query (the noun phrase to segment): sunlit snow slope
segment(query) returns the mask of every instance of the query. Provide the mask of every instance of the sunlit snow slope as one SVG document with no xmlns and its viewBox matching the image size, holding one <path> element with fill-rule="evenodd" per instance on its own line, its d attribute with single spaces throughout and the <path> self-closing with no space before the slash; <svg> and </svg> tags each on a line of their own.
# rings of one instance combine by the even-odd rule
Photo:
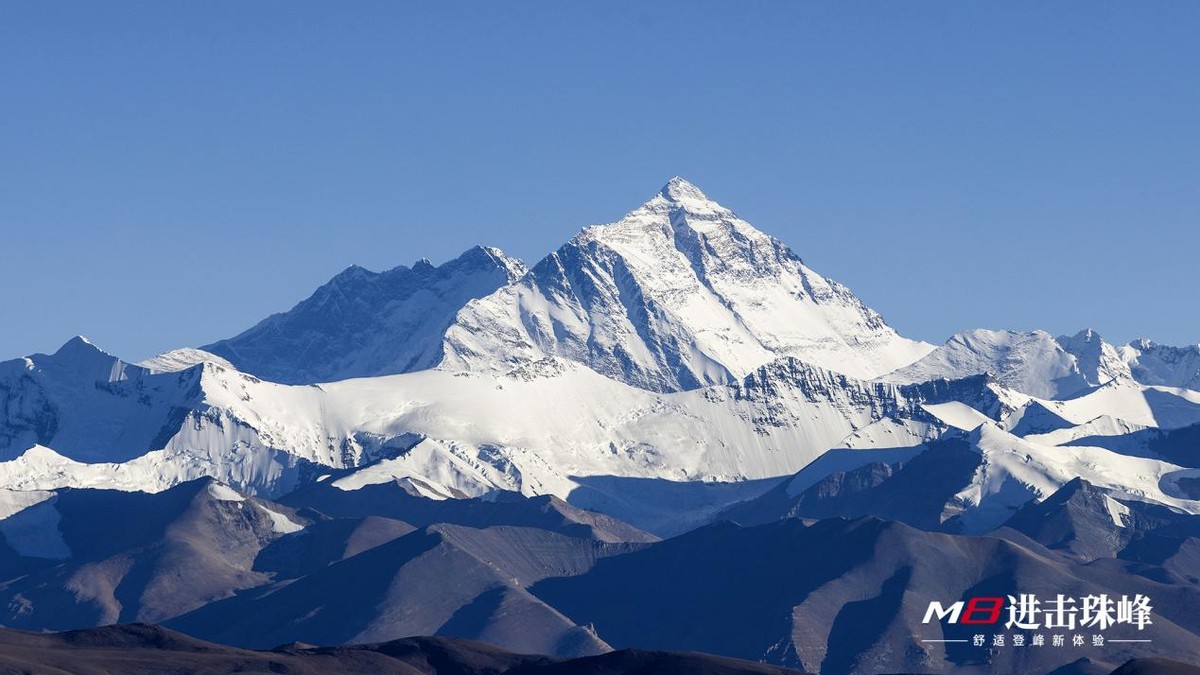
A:
<svg viewBox="0 0 1200 675">
<path fill-rule="evenodd" d="M 1115 348 L 1090 331 L 1057 339 L 1043 332 L 968 331 L 937 348 L 900 337 L 846 288 L 813 272 L 791 251 L 677 177 L 618 223 L 588 228 L 530 270 L 492 248 L 476 248 L 437 268 L 426 262 L 378 274 L 351 267 L 289 312 L 273 316 L 241 335 L 201 349 L 177 349 L 134 366 L 77 337 L 57 351 L 0 363 L 0 482 L 5 508 L 22 509 L 62 486 L 157 491 L 207 475 L 248 493 L 275 497 L 319 481 L 346 491 L 394 481 L 411 494 L 438 499 L 491 495 L 499 490 L 556 495 L 657 531 L 697 524 L 733 501 L 755 498 L 792 473 L 817 486 L 871 464 L 886 474 L 940 440 L 972 433 L 967 473 L 946 479 L 948 513 L 966 523 L 987 523 L 1079 475 L 1098 485 L 1181 510 L 1194 510 L 1196 457 L 1186 444 L 1200 424 L 1200 351 L 1138 342 Z"/>
<path fill-rule="evenodd" d="M 760 232 L 683 179 L 674 178 L 652 199 L 616 223 L 588 228 L 538 264 L 521 281 L 466 306 L 446 335 L 444 366 L 472 370 L 503 370 L 553 354 L 584 363 L 603 375 L 654 391 L 672 391 L 735 381 L 759 366 L 780 356 L 793 356 L 812 364 L 859 378 L 875 377 L 918 359 L 933 347 L 901 337 L 845 287 L 812 271 L 784 244 Z"/>
</svg>

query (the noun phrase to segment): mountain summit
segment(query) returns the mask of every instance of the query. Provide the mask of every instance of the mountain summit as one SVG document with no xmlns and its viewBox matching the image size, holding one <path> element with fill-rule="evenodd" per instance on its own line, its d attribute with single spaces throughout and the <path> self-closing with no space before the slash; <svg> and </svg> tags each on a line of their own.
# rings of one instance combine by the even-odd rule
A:
<svg viewBox="0 0 1200 675">
<path fill-rule="evenodd" d="M 846 288 L 810 270 L 787 246 L 758 230 L 687 181 L 676 176 L 649 200 L 615 223 L 588 227 L 529 271 L 496 249 L 477 247 L 436 268 L 425 259 L 378 274 L 352 265 L 290 311 L 270 317 L 239 335 L 202 348 L 243 371 L 278 383 L 303 384 L 416 371 L 440 365 L 452 370 L 505 371 L 552 355 L 580 362 L 609 377 L 653 391 L 676 391 L 735 381 L 767 362 L 789 356 L 858 378 L 876 377 L 916 361 L 933 347 L 900 337 Z"/>
<path fill-rule="evenodd" d="M 659 190 L 659 196 L 674 204 L 682 204 L 686 202 L 713 204 L 720 209 L 720 205 L 714 202 L 697 187 L 677 175 Z"/>
<path fill-rule="evenodd" d="M 1197 390 L 1200 386 L 1200 347 L 1169 347 L 1141 339 L 1118 348 L 1107 342 L 1093 330 L 1085 329 L 1072 336 L 1054 337 L 1040 330 L 1026 332 L 977 329 L 959 333 L 918 361 L 885 376 L 888 381 L 914 383 L 939 378 L 953 379 L 988 373 L 1006 386 L 1028 395 L 1046 399 L 1058 399 L 1071 397 L 1115 381 L 1145 385 Z"/>
<path fill-rule="evenodd" d="M 734 381 L 767 362 L 789 356 L 856 377 L 874 377 L 914 361 L 933 347 L 901 337 L 845 287 L 812 271 L 784 244 L 758 230 L 682 178 L 673 178 L 654 197 L 615 223 L 589 227 L 538 264 L 518 282 L 467 304 L 445 335 L 443 367 L 477 370 L 506 369 L 547 356 L 559 356 L 584 363 L 605 375 L 649 390 L 672 391 Z"/>
<path fill-rule="evenodd" d="M 455 259 L 436 267 L 423 257 L 410 267 L 400 266 L 378 274 L 355 265 L 344 270 L 291 310 L 271 316 L 238 336 L 206 346 L 202 349 L 229 361 L 241 370 L 272 381 L 289 384 L 303 384 L 414 371 L 433 367 L 440 359 L 441 337 L 457 312 L 469 299 L 482 297 L 512 282 L 526 271 L 524 265 L 495 248 L 476 246 Z"/>
</svg>

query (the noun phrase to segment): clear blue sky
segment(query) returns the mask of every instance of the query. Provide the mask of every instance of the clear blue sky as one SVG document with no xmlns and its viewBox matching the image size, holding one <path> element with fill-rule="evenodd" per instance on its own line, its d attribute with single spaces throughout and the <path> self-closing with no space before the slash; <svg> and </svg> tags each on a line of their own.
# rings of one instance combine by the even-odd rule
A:
<svg viewBox="0 0 1200 675">
<path fill-rule="evenodd" d="M 11 0 L 0 5 L 0 358 L 51 350 L 78 332 L 129 360 L 230 335 L 293 304 L 352 262 L 378 271 L 425 257 L 442 262 L 475 243 L 493 244 L 532 263 L 588 224 L 615 220 L 677 173 L 795 249 L 812 267 L 849 285 L 904 334 L 937 342 L 966 327 L 1043 328 L 1059 334 L 1091 326 L 1115 341 L 1144 336 L 1166 343 L 1200 342 L 1200 2 L 989 2 L 635 2 L 401 3 L 213 2 L 69 3 Z"/>
</svg>

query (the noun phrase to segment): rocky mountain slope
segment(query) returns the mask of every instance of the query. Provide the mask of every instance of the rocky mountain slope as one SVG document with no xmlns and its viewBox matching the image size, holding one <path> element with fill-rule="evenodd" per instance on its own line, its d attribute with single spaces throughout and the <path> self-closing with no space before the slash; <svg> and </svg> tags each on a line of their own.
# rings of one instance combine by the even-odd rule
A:
<svg viewBox="0 0 1200 675">
<path fill-rule="evenodd" d="M 237 336 L 208 345 L 202 349 L 227 360 L 243 371 L 279 383 L 302 384 L 415 371 L 432 367 L 441 360 L 441 339 L 457 312 L 471 299 L 483 297 L 512 282 L 526 272 L 523 264 L 494 248 L 476 247 L 437 268 L 427 260 L 377 273 L 356 266 L 346 269 L 292 309 L 270 317 Z"/>
<path fill-rule="evenodd" d="M 538 499 L 511 498 L 502 502 L 474 502 L 466 510 L 454 502 L 431 502 L 420 515 L 432 522 L 418 526 L 377 514 L 335 518 L 309 506 L 291 507 L 247 496 L 211 479 L 200 479 L 154 494 L 105 490 L 58 490 L 0 520 L 0 625 L 31 630 L 65 630 L 123 622 L 163 622 L 228 643 L 261 647 L 298 641 L 326 644 L 389 640 L 412 635 L 448 635 L 481 639 L 522 652 L 573 656 L 606 653 L 608 645 L 528 593 L 525 587 L 543 578 L 583 573 L 601 559 L 639 549 L 658 539 L 613 519 Z M 475 527 L 453 524 L 453 520 L 470 520 Z"/>
<path fill-rule="evenodd" d="M 1133 658 L 1165 657 L 1186 661 L 1200 658 L 1200 628 L 1193 610 L 1200 593 L 1197 563 L 1200 518 L 1129 500 L 1076 479 L 1046 500 L 1019 509 L 1003 526 L 983 535 L 943 534 L 871 517 L 769 520 L 753 527 L 721 522 L 661 542 L 609 520 L 601 536 L 582 528 L 564 530 L 559 519 L 536 524 L 545 500 L 521 499 L 504 504 L 476 501 L 471 509 L 482 528 L 437 522 L 420 528 L 385 517 L 333 518 L 309 506 L 285 506 L 248 497 L 208 479 L 153 495 L 87 490 L 60 491 L 41 503 L 40 527 L 12 527 L 13 516 L 0 521 L 0 623 L 34 630 L 83 628 L 118 620 L 155 619 L 187 634 L 245 648 L 289 644 L 276 654 L 339 655 L 378 647 L 312 649 L 304 644 L 378 643 L 419 634 L 482 640 L 521 653 L 543 653 L 562 658 L 605 656 L 586 664 L 623 663 L 628 653 L 610 651 L 640 645 L 675 651 L 708 650 L 730 657 L 823 673 L 931 672 L 1106 672 Z M 1102 649 L 983 649 L 939 640 L 969 637 L 979 627 L 922 621 L 928 603 L 1017 591 L 1043 597 L 1142 594 L 1153 599 L 1153 622 L 1144 633 L 1126 624 L 1104 630 L 1109 639 L 1152 637 L 1152 642 L 1113 643 Z M 160 648 L 214 655 L 228 652 L 170 633 L 142 628 L 76 634 L 58 648 L 122 651 L 120 658 L 138 659 L 144 630 Z M 15 633 L 0 634 L 0 660 L 18 657 L 7 648 L 32 645 Z M 34 546 L 46 529 L 61 534 L 58 547 Z M 623 530 L 639 541 L 611 541 Z M 596 521 L 576 513 L 580 525 Z"/>
<path fill-rule="evenodd" d="M 1200 347 L 1164 347 L 1145 340 L 1115 347 L 1090 330 L 1058 339 L 1044 332 L 967 331 L 937 348 L 899 336 L 846 288 L 813 272 L 797 254 L 677 178 L 619 222 L 588 228 L 529 270 L 494 249 L 477 248 L 439 267 L 424 262 L 378 274 L 352 267 L 293 308 L 234 338 L 130 364 L 77 337 L 57 351 L 0 362 L 0 624 L 42 631 L 137 621 L 164 623 L 225 643 L 263 648 L 284 642 L 382 642 L 417 634 L 470 638 L 555 658 L 460 652 L 498 669 L 724 668 L 713 659 L 610 652 L 612 648 L 696 649 L 824 672 L 1107 672 L 1131 658 L 1200 658 L 1195 607 L 1200 561 Z M 1099 651 L 1001 650 L 954 641 L 965 627 L 919 621 L 928 601 L 1028 593 L 1144 593 L 1156 600 L 1152 643 L 1116 643 Z M 418 669 L 458 647 L 435 641 L 331 651 L 290 648 L 279 657 L 297 668 L 355 663 Z M 107 637 L 141 650 L 141 633 L 115 631 Z M 150 638 L 196 652 L 173 635 L 148 628 Z M 418 655 L 400 665 L 385 660 L 400 652 Z M 247 664 L 273 658 L 238 651 Z"/>
<path fill-rule="evenodd" d="M 654 391 L 674 391 L 739 380 L 764 363 L 786 355 L 858 378 L 873 377 L 910 363 L 929 351 L 930 346 L 900 337 L 845 287 L 812 271 L 787 246 L 757 230 L 683 179 L 673 178 L 655 197 L 614 224 L 590 227 L 538 264 L 519 282 L 466 306 L 446 335 L 445 367 L 502 371 L 547 356 L 561 356 L 584 363 L 602 375 Z"/>
</svg>

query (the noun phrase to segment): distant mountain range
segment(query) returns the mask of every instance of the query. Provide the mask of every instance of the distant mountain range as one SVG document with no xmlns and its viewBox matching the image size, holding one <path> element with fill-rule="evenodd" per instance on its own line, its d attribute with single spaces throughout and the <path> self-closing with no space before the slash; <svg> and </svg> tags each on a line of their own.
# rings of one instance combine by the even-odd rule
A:
<svg viewBox="0 0 1200 675">
<path fill-rule="evenodd" d="M 922 525 L 921 504 L 908 511 L 875 486 L 791 502 L 790 512 L 765 513 L 753 502 L 731 517 L 762 524 L 741 525 L 725 520 L 664 541 L 606 516 L 576 509 L 555 499 L 439 500 L 411 496 L 395 483 L 353 491 L 311 489 L 280 504 L 248 496 L 207 478 L 154 493 L 67 489 L 0 522 L 0 566 L 11 576 L 0 588 L 5 626 L 28 630 L 59 630 L 115 623 L 155 622 L 203 639 L 245 648 L 265 649 L 291 643 L 324 645 L 374 643 L 411 635 L 436 635 L 485 641 L 518 652 L 575 658 L 635 647 L 718 654 L 816 672 L 1047 672 L 1067 663 L 1068 652 L 986 652 L 915 640 L 968 635 L 971 628 L 922 624 L 923 610 L 930 600 L 1006 593 L 1010 587 L 1041 595 L 1143 594 L 1156 599 L 1152 648 L 1134 643 L 1084 655 L 1103 673 L 1141 655 L 1159 654 L 1185 661 L 1200 661 L 1200 584 L 1194 568 L 1200 518 L 1143 502 L 1125 500 L 1077 478 L 1041 502 L 1029 503 L 987 535 L 946 534 L 874 517 L 873 509 Z M 1113 637 L 1138 637 L 1127 627 Z"/>
<path fill-rule="evenodd" d="M 299 304 L 232 338 L 130 364 L 77 336 L 55 351 L 0 363 L 0 625 L 30 630 L 64 630 L 131 622 L 163 624 L 201 638 L 260 650 L 291 641 L 330 645 L 430 635 L 481 640 L 519 652 L 573 659 L 628 647 L 705 652 L 819 672 L 1048 672 L 1109 672 L 1132 658 L 1161 656 L 1200 662 L 1200 626 L 1194 619 L 1200 570 L 1200 346 L 1111 345 L 1091 330 L 1057 338 L 1043 332 L 967 330 L 937 347 L 901 337 L 847 288 L 814 272 L 792 251 L 677 177 L 618 223 L 587 228 L 532 268 L 484 246 L 437 267 L 426 261 L 380 273 L 350 267 Z M 1086 651 L 961 648 L 921 621 L 926 604 L 982 593 L 1142 593 L 1156 600 L 1155 639 Z"/>
<path fill-rule="evenodd" d="M 530 269 L 493 248 L 476 248 L 436 269 L 426 261 L 378 274 L 352 266 L 288 312 L 270 317 L 242 335 L 204 347 L 247 373 L 281 383 L 302 384 L 417 371 L 435 366 L 501 373 L 550 356 L 563 356 L 619 381 L 653 391 L 680 391 L 718 383 L 731 384 L 774 357 L 791 356 L 856 377 L 873 377 L 910 363 L 932 348 L 900 337 L 846 288 L 813 272 L 784 244 L 760 232 L 680 178 L 674 178 L 652 199 L 616 223 L 588 228 Z"/>
</svg>

